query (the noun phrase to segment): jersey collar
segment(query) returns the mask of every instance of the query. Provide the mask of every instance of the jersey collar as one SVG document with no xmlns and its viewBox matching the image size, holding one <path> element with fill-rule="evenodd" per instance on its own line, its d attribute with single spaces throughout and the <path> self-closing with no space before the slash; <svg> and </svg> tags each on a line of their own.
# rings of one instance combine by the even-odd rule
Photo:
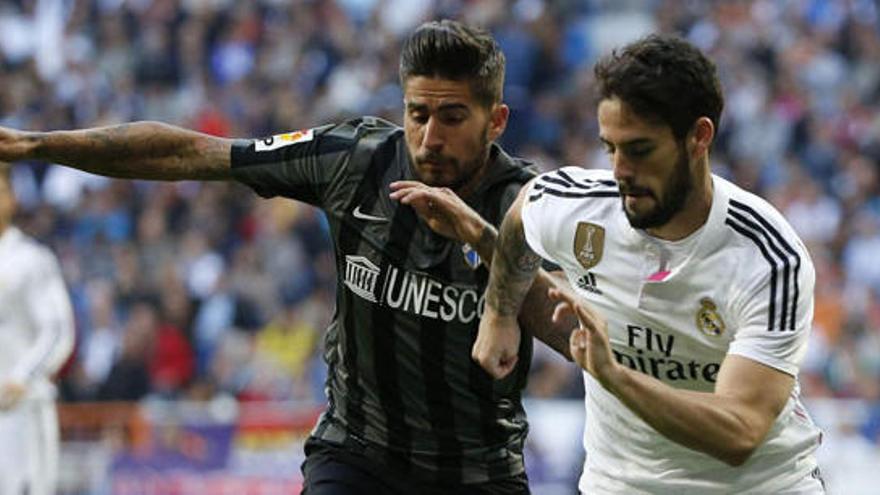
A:
<svg viewBox="0 0 880 495">
<path fill-rule="evenodd" d="M 724 180 L 713 174 L 712 178 L 713 188 L 713 197 L 709 215 L 705 224 L 692 234 L 696 238 L 685 260 L 672 270 L 663 280 L 668 280 L 687 267 L 695 256 L 701 258 L 719 249 L 719 243 L 723 240 L 724 224 L 729 202 L 729 197 L 724 186 Z M 627 244 L 635 251 L 642 251 L 648 249 L 649 244 L 665 242 L 651 237 L 645 230 L 632 228 L 621 206 L 617 219 L 618 226 L 623 233 Z"/>
</svg>

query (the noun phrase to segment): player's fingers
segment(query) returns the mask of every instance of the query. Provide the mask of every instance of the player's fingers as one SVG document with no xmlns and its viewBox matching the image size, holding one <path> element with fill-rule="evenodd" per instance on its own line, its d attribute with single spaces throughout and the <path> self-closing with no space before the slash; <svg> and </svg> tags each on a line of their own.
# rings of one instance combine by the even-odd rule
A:
<svg viewBox="0 0 880 495">
<path fill-rule="evenodd" d="M 504 359 L 500 353 L 494 353 L 475 344 L 472 353 L 472 359 L 478 363 L 487 373 L 495 379 L 500 379 L 507 375 L 513 367 L 510 363 L 510 359 Z M 514 355 L 513 362 L 515 364 L 516 358 Z"/>
<path fill-rule="evenodd" d="M 434 194 L 431 190 L 423 188 L 401 190 L 391 194 L 391 198 L 399 201 L 404 204 L 419 208 L 424 208 L 428 210 L 435 210 L 438 206 L 442 204 L 437 194 Z"/>
<path fill-rule="evenodd" d="M 403 188 L 392 192 L 389 196 L 392 199 L 402 201 L 406 198 L 411 196 L 422 189 L 416 188 Z"/>
<path fill-rule="evenodd" d="M 513 370 L 519 358 L 515 355 L 508 358 L 503 358 L 499 361 L 496 373 L 492 376 L 496 379 L 501 379 L 505 377 L 510 374 Z"/>
<path fill-rule="evenodd" d="M 585 306 L 575 299 L 574 295 L 567 291 L 560 290 L 555 288 L 548 288 L 548 296 L 551 300 L 557 303 L 553 316 L 553 321 L 557 322 L 557 316 L 560 306 L 566 306 L 569 312 L 577 317 L 582 327 L 593 327 L 595 323 L 595 317 Z M 563 313 L 559 313 L 560 317 L 565 315 Z"/>
<path fill-rule="evenodd" d="M 574 329 L 570 336 L 570 353 L 577 364 L 586 369 L 588 364 L 586 356 L 587 352 L 587 341 L 585 329 Z"/>
<path fill-rule="evenodd" d="M 582 305 L 576 305 L 574 306 L 577 317 L 581 324 L 581 327 L 585 329 L 591 333 L 595 331 L 597 322 L 594 314 L 588 310 Z"/>
<path fill-rule="evenodd" d="M 563 302 L 567 303 L 573 307 L 577 307 L 577 301 L 573 295 L 568 291 L 560 289 L 556 287 L 549 287 L 548 290 L 548 296 L 552 301 L 557 302 Z"/>
<path fill-rule="evenodd" d="M 564 302 L 560 302 L 555 305 L 553 313 L 551 319 L 553 323 L 558 323 L 570 315 L 574 315 L 573 311 L 571 307 L 568 303 Z"/>
<path fill-rule="evenodd" d="M 424 183 L 417 181 L 405 180 L 400 181 L 395 181 L 390 183 L 389 186 L 392 191 L 396 191 L 402 189 L 421 187 L 427 187 Z"/>
<path fill-rule="evenodd" d="M 478 338 L 472 349 L 471 357 L 475 362 L 488 371 L 493 367 L 493 360 L 491 355 Z"/>
<path fill-rule="evenodd" d="M 587 337 L 585 329 L 581 328 L 572 330 L 570 337 L 570 346 L 573 350 L 577 349 L 579 352 L 587 348 Z"/>
</svg>

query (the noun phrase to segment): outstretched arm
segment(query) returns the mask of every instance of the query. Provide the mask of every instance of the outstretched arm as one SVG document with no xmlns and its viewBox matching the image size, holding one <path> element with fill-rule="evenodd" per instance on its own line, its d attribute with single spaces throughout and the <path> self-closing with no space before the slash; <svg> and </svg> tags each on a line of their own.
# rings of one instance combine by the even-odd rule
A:
<svg viewBox="0 0 880 495">
<path fill-rule="evenodd" d="M 212 136 L 157 122 L 136 122 L 131 124 L 69 131 L 29 132 L 0 127 L 0 161 L 39 160 L 62 164 L 95 174 L 119 178 L 162 180 L 220 180 L 231 178 L 230 159 L 232 140 Z"/>
<path fill-rule="evenodd" d="M 486 266 L 492 268 L 499 232 L 481 217 L 453 192 L 447 188 L 433 188 L 416 181 L 399 181 L 391 184 L 392 198 L 413 207 L 432 229 L 444 236 L 465 242 L 475 249 Z M 512 320 L 518 321 L 526 331 L 570 360 L 568 335 L 577 322 L 573 317 L 555 324 L 551 322 L 554 307 L 547 297 L 548 289 L 563 281 L 542 270 L 537 270 L 533 281 L 524 287 L 528 293 L 523 296 L 522 307 L 512 308 Z M 510 370 L 515 364 L 519 342 L 519 327 L 517 327 L 517 336 L 508 335 L 506 344 L 490 339 L 478 337 L 474 352 L 475 359 L 482 364 L 490 360 L 490 355 L 500 359 L 501 354 L 505 356 L 505 362 L 510 361 Z M 519 212 L 522 194 L 510 208 L 510 214 Z M 486 319 L 489 307 L 487 303 L 487 311 L 482 318 Z M 536 269 L 540 262 L 540 258 L 536 258 Z"/>
</svg>

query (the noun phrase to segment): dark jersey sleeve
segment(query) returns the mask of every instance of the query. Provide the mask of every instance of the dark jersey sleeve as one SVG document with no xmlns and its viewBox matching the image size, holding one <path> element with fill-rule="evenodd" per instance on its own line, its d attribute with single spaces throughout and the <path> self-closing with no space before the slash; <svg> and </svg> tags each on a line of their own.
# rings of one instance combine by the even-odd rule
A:
<svg viewBox="0 0 880 495">
<path fill-rule="evenodd" d="M 233 177 L 251 188 L 262 197 L 284 196 L 320 207 L 324 206 L 327 200 L 342 181 L 351 162 L 351 156 L 364 135 L 374 129 L 378 119 L 359 118 L 336 125 L 330 125 L 273 136 L 264 139 L 238 140 L 233 144 L 231 158 Z"/>
</svg>

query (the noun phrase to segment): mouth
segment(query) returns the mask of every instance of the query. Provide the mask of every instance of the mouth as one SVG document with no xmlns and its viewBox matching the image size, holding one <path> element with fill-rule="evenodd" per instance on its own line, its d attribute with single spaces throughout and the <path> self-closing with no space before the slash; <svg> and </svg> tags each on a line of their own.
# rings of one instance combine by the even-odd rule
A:
<svg viewBox="0 0 880 495">
<path fill-rule="evenodd" d="M 417 159 L 417 164 L 421 166 L 436 168 L 447 167 L 454 161 L 448 158 L 435 156 L 433 157 L 429 157 Z"/>
<path fill-rule="evenodd" d="M 649 190 L 640 188 L 621 188 L 620 191 L 621 195 L 627 198 L 632 198 L 653 197 L 653 193 Z"/>
<path fill-rule="evenodd" d="M 624 206 L 629 211 L 635 211 L 639 209 L 639 204 L 643 207 L 648 207 L 644 202 L 655 197 L 651 191 L 645 188 L 633 187 L 621 187 L 620 191 Z"/>
</svg>

